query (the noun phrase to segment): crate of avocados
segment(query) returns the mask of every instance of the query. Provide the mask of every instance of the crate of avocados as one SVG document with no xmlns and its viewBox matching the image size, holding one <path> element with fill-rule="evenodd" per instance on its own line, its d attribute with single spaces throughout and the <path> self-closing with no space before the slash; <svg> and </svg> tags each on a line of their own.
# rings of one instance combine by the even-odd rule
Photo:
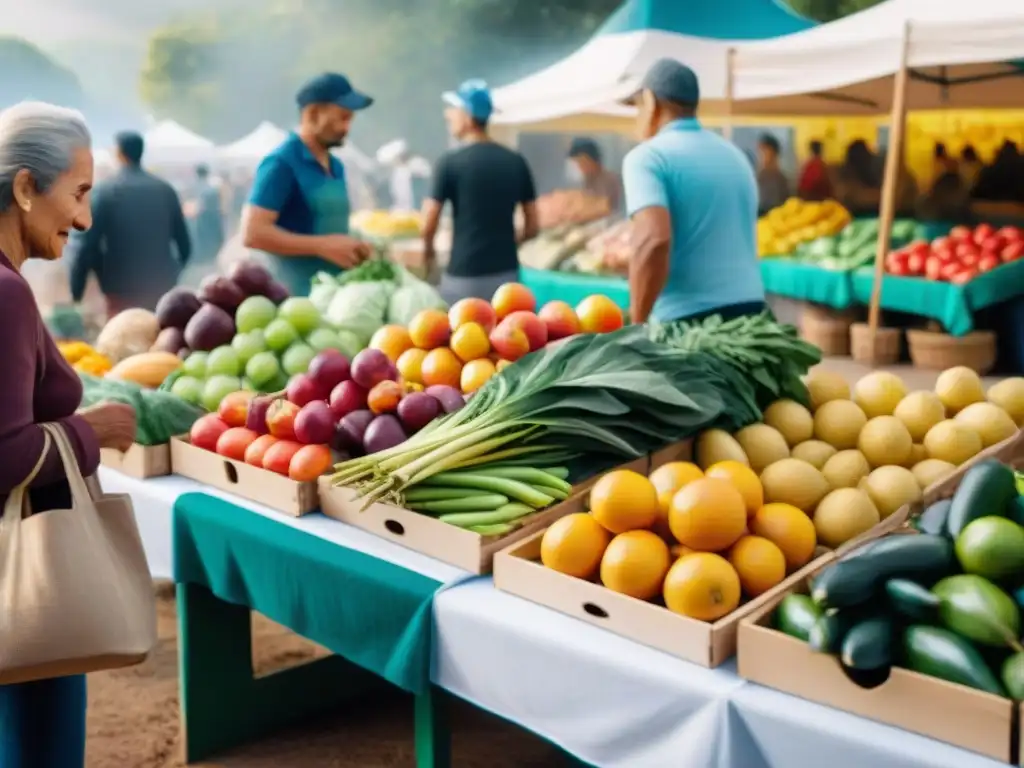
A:
<svg viewBox="0 0 1024 768">
<path fill-rule="evenodd" d="M 463 487 L 462 498 L 453 498 L 444 485 L 454 473 L 445 473 L 445 478 L 431 478 L 432 484 L 414 490 L 404 501 L 411 507 L 413 497 L 421 507 L 417 511 L 381 501 L 367 505 L 354 488 L 334 485 L 329 477 L 320 478 L 320 496 L 323 512 L 329 516 L 475 574 L 491 573 L 495 553 L 542 530 L 568 512 L 570 499 L 589 490 L 598 479 L 593 477 L 571 486 L 561 477 L 531 479 L 530 470 L 525 474 L 511 467 L 496 472 L 504 476 L 485 480 L 484 487 L 471 483 Z M 660 453 L 673 457 L 689 457 L 692 450 L 690 440 L 665 447 Z M 642 457 L 619 467 L 642 473 L 649 471 L 653 457 Z M 530 491 L 519 487 L 520 482 L 548 497 L 548 506 L 535 503 L 531 494 L 515 496 L 515 492 Z M 475 496 L 491 508 L 500 501 L 503 505 L 488 514 L 477 514 L 481 505 L 467 500 Z M 489 478 L 493 470 L 480 471 Z"/>
<path fill-rule="evenodd" d="M 136 479 L 145 479 L 165 476 L 171 474 L 171 466 L 170 447 L 168 443 L 149 446 L 133 443 L 129 449 L 123 453 L 115 449 L 105 448 L 101 450 L 101 464 L 105 467 L 109 468 Z"/>
<path fill-rule="evenodd" d="M 749 680 L 931 737 L 1007 762 L 1016 759 L 1011 742 L 1017 701 L 1024 697 L 1024 649 L 1020 644 L 1024 570 L 1024 512 L 1014 465 L 989 454 L 972 463 L 957 477 L 929 489 L 924 502 L 908 509 L 909 524 L 846 551 L 741 621 L 739 633 L 739 673 Z M 1003 444 L 1002 457 L 1013 452 Z"/>
<path fill-rule="evenodd" d="M 173 473 L 184 476 L 226 492 L 257 502 L 275 510 L 291 516 L 300 516 L 316 510 L 320 505 L 316 481 L 296 481 L 285 475 L 229 458 L 191 444 L 187 436 L 172 438 L 170 445 L 171 465 Z"/>
</svg>

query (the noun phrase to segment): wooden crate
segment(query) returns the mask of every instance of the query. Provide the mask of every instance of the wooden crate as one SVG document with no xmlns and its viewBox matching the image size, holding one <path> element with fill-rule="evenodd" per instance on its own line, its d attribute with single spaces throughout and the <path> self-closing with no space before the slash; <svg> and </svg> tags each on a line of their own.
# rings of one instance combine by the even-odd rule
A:
<svg viewBox="0 0 1024 768">
<path fill-rule="evenodd" d="M 170 440 L 171 462 L 173 472 L 213 487 L 257 502 L 277 511 L 293 516 L 300 516 L 316 510 L 320 504 L 316 482 L 299 482 L 275 473 L 218 455 L 212 452 L 193 446 L 185 438 L 177 437 Z"/>
<path fill-rule="evenodd" d="M 171 474 L 171 455 L 169 443 L 152 446 L 145 446 L 135 443 L 125 453 L 109 448 L 101 449 L 101 465 L 109 468 L 131 477 L 139 479 L 145 479 L 164 476 Z"/>
</svg>

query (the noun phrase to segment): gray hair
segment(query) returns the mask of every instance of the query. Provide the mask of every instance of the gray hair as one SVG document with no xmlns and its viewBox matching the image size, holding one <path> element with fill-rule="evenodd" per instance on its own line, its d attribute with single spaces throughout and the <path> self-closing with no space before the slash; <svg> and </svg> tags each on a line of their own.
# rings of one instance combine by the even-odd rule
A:
<svg viewBox="0 0 1024 768">
<path fill-rule="evenodd" d="M 14 202 L 14 181 L 17 173 L 23 169 L 30 173 L 38 192 L 45 193 L 61 175 L 70 168 L 74 151 L 91 148 L 91 138 L 84 116 L 78 111 L 42 102 L 26 102 L 19 103 L 0 112 L 0 213 L 7 211 Z"/>
</svg>

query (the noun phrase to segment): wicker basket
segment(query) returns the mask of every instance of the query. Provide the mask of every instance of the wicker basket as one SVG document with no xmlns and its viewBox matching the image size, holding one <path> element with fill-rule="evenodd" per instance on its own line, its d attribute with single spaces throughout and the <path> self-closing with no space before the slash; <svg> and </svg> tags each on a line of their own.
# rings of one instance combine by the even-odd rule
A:
<svg viewBox="0 0 1024 768">
<path fill-rule="evenodd" d="M 945 333 L 923 330 L 907 330 L 911 361 L 916 367 L 935 370 L 943 370 L 958 366 L 967 366 L 981 375 L 987 374 L 994 367 L 997 356 L 996 332 L 988 331 L 976 331 L 961 337 L 955 337 Z"/>
<path fill-rule="evenodd" d="M 899 362 L 901 347 L 901 330 L 896 328 L 878 327 L 873 338 L 868 323 L 853 323 L 850 329 L 851 353 L 854 360 L 858 362 L 874 365 L 893 365 Z"/>
<path fill-rule="evenodd" d="M 839 311 L 808 304 L 802 311 L 800 322 L 800 334 L 803 339 L 819 348 L 824 356 L 848 356 L 850 352 L 850 327 L 856 318 L 856 314 L 848 310 Z"/>
</svg>

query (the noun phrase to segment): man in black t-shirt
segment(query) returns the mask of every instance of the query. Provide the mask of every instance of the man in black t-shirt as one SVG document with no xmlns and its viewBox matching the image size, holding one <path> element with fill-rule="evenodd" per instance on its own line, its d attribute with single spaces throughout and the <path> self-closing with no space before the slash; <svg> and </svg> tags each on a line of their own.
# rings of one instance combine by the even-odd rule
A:
<svg viewBox="0 0 1024 768">
<path fill-rule="evenodd" d="M 445 115 L 451 133 L 462 145 L 446 153 L 438 162 L 433 175 L 433 190 L 424 205 L 424 252 L 428 267 L 434 262 L 434 241 L 443 206 L 450 201 L 453 213 L 453 240 L 449 262 L 441 280 L 440 293 L 449 304 L 463 298 L 473 297 L 490 300 L 501 283 L 518 281 L 518 244 L 535 236 L 538 230 L 533 178 L 525 161 L 517 152 L 491 141 L 487 133 L 487 124 L 493 112 L 492 100 L 486 84 L 479 80 L 463 83 L 457 91 L 445 93 L 442 97 L 448 106 Z M 519 205 L 523 211 L 523 228 L 517 237 L 514 214 Z"/>
</svg>

